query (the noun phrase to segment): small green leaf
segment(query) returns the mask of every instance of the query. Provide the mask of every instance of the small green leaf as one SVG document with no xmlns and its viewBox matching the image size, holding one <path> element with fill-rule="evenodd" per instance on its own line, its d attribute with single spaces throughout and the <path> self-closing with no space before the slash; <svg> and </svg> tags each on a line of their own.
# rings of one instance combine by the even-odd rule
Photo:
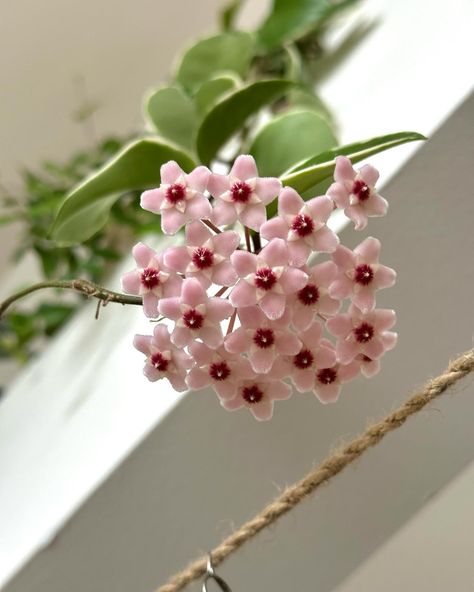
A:
<svg viewBox="0 0 474 592">
<path fill-rule="evenodd" d="M 189 149 L 193 146 L 196 125 L 197 121 L 195 108 L 191 99 L 182 93 L 179 89 L 171 87 L 164 87 L 153 91 L 146 96 L 144 104 L 144 113 L 145 117 L 153 126 L 158 133 L 165 138 Z"/>
<path fill-rule="evenodd" d="M 204 82 L 199 88 L 195 94 L 194 99 L 198 113 L 201 116 L 208 112 L 218 101 L 222 99 L 224 95 L 238 88 L 240 81 L 240 79 L 234 75 L 228 74 Z"/>
<path fill-rule="evenodd" d="M 205 117 L 200 126 L 197 137 L 197 152 L 203 164 L 209 164 L 219 150 L 243 125 L 248 118 L 256 113 L 264 106 L 274 101 L 295 84 L 286 80 L 263 80 L 254 83 L 235 92 L 218 103 L 214 107 Z"/>
<path fill-rule="evenodd" d="M 219 20 L 221 28 L 225 31 L 229 31 L 235 29 L 235 20 L 238 13 L 242 5 L 244 0 L 232 0 L 226 4 L 220 12 L 219 16 Z"/>
<path fill-rule="evenodd" d="M 368 157 L 386 150 L 409 142 L 423 140 L 427 139 L 422 135 L 415 132 L 401 132 L 373 138 L 365 141 L 349 144 L 335 149 L 324 152 L 306 160 L 293 167 L 282 175 L 281 179 L 284 185 L 289 185 L 301 193 L 313 187 L 326 179 L 332 177 L 334 171 L 335 159 L 338 155 L 344 155 L 351 159 L 354 164 Z"/>
<path fill-rule="evenodd" d="M 288 42 L 299 38 L 303 36 L 316 26 L 319 20 L 323 18 L 330 7 L 332 3 L 327 0 L 274 0 L 271 12 L 260 28 L 257 32 L 258 40 L 261 46 L 268 50 L 274 49 Z"/>
<path fill-rule="evenodd" d="M 258 166 L 259 172 L 262 176 L 279 176 L 293 164 L 307 158 L 312 154 L 324 151 L 337 145 L 337 140 L 326 119 L 314 111 L 290 111 L 276 117 L 260 130 L 251 145 L 250 152 L 255 158 Z"/>
<path fill-rule="evenodd" d="M 335 129 L 334 117 L 329 108 L 322 99 L 311 90 L 303 87 L 299 87 L 289 91 L 287 98 L 288 104 L 293 108 L 297 108 L 307 110 L 312 110 L 318 113 L 326 119 L 333 129 Z"/>
<path fill-rule="evenodd" d="M 183 87 L 192 92 L 196 90 L 202 83 L 214 77 L 223 71 L 233 72 L 242 78 L 246 76 L 252 59 L 254 55 L 255 45 L 254 38 L 251 34 L 242 32 L 229 32 L 200 40 L 185 52 L 179 65 L 176 77 Z"/>
<path fill-rule="evenodd" d="M 132 190 L 142 190 L 156 186 L 160 183 L 160 166 L 169 160 L 175 160 L 185 171 L 189 171 L 196 166 L 192 159 L 183 151 L 158 139 L 149 137 L 133 141 L 122 149 L 114 158 L 72 190 L 62 203 L 57 214 L 50 233 L 53 240 L 63 245 L 68 245 L 81 242 L 90 237 L 105 224 L 111 207 L 122 193 Z"/>
</svg>

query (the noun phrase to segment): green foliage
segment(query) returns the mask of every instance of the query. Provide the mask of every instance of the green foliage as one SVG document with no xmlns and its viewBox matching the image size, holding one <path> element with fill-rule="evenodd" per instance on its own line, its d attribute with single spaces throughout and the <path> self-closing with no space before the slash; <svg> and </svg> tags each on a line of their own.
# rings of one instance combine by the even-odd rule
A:
<svg viewBox="0 0 474 592">
<path fill-rule="evenodd" d="M 220 12 L 219 17 L 219 21 L 221 28 L 225 31 L 230 31 L 235 29 L 235 20 L 238 13 L 243 3 L 243 0 L 231 0 Z"/>
<path fill-rule="evenodd" d="M 242 78 L 246 78 L 255 49 L 254 36 L 243 32 L 228 32 L 203 39 L 199 41 L 185 52 L 178 67 L 176 79 L 187 90 L 193 92 L 204 82 L 214 77 L 221 72 L 232 72 Z"/>
<path fill-rule="evenodd" d="M 260 174 L 264 176 L 280 176 L 292 165 L 313 155 L 337 146 L 337 139 L 328 121 L 315 111 L 292 110 L 276 117 L 260 130 L 254 139 L 250 148 L 250 153 L 255 157 Z"/>
<path fill-rule="evenodd" d="M 235 75 L 227 74 L 205 81 L 198 89 L 194 97 L 196 108 L 200 116 L 204 115 L 220 100 L 228 93 L 235 90 L 240 86 L 241 82 Z"/>
<path fill-rule="evenodd" d="M 194 161 L 183 151 L 159 139 L 149 137 L 133 141 L 123 148 L 116 156 L 78 186 L 70 193 L 62 204 L 57 214 L 51 232 L 52 239 L 63 245 L 78 243 L 90 237 L 103 226 L 109 214 L 110 209 L 121 193 L 133 190 L 144 190 L 160 184 L 160 166 L 170 160 L 175 160 L 184 170 L 189 171 L 195 166 Z"/>
<path fill-rule="evenodd" d="M 158 134 L 164 138 L 173 142 L 187 149 L 191 149 L 193 145 L 197 119 L 196 109 L 192 100 L 177 88 L 171 87 L 164 87 L 151 92 L 145 99 L 144 111 L 145 117 L 153 126 Z"/>
<path fill-rule="evenodd" d="M 294 84 L 290 81 L 282 80 L 262 80 L 249 85 L 231 94 L 215 105 L 204 118 L 198 131 L 197 142 L 197 152 L 202 163 L 209 164 L 216 155 L 219 149 L 236 133 L 243 128 L 249 118 L 257 113 L 263 107 L 274 101 L 282 95 Z"/>
</svg>

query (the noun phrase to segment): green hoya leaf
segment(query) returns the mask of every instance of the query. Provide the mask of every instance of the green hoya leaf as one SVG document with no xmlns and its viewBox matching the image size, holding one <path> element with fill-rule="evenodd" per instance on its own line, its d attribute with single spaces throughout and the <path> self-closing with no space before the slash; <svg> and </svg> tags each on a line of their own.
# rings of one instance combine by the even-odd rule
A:
<svg viewBox="0 0 474 592">
<path fill-rule="evenodd" d="M 199 115 L 203 115 L 211 109 L 225 94 L 238 88 L 241 79 L 229 73 L 228 75 L 223 75 L 204 82 L 197 91 L 194 97 L 195 104 Z"/>
<path fill-rule="evenodd" d="M 193 146 L 195 132 L 197 120 L 195 107 L 191 99 L 182 93 L 178 88 L 168 87 L 164 87 L 153 91 L 145 97 L 144 110 L 145 118 L 152 124 L 155 129 L 161 136 L 189 149 Z"/>
<path fill-rule="evenodd" d="M 251 34 L 242 32 L 230 32 L 202 39 L 186 51 L 178 67 L 176 78 L 187 90 L 194 92 L 203 82 L 212 78 L 223 71 L 233 72 L 242 78 L 246 77 L 255 49 L 255 43 L 254 38 Z"/>
<path fill-rule="evenodd" d="M 332 177 L 335 165 L 335 158 L 340 155 L 344 155 L 351 159 L 354 164 L 368 157 L 386 150 L 409 142 L 423 140 L 427 139 L 422 135 L 415 132 L 400 132 L 383 136 L 377 137 L 364 141 L 350 144 L 318 154 L 296 165 L 282 175 L 281 178 L 283 184 L 291 186 L 301 193 L 313 187 L 319 183 Z"/>
<path fill-rule="evenodd" d="M 127 145 L 110 161 L 72 190 L 62 203 L 57 214 L 50 232 L 52 239 L 61 244 L 66 245 L 82 242 L 91 236 L 104 225 L 108 217 L 110 209 L 121 193 L 132 190 L 142 190 L 156 186 L 160 183 L 160 166 L 170 160 L 175 160 L 185 171 L 189 171 L 196 166 L 192 159 L 184 152 L 176 147 L 161 140 L 149 137 L 136 140 Z"/>
<path fill-rule="evenodd" d="M 279 176 L 293 164 L 315 154 L 337 146 L 337 139 L 327 120 L 318 113 L 311 110 L 296 110 L 287 112 L 275 118 L 262 128 L 255 138 L 250 148 L 250 153 L 255 157 L 259 172 L 263 176 Z"/>
<path fill-rule="evenodd" d="M 221 10 L 219 14 L 219 20 L 221 28 L 225 31 L 229 31 L 235 29 L 235 20 L 239 11 L 241 8 L 244 0 L 230 0 Z"/>
<path fill-rule="evenodd" d="M 285 80 L 262 80 L 249 85 L 233 93 L 215 105 L 204 118 L 198 131 L 197 140 L 197 152 L 203 164 L 209 164 L 219 150 L 243 125 L 250 116 L 256 113 L 264 106 L 274 101 L 287 91 L 295 83 Z"/>
<path fill-rule="evenodd" d="M 288 42 L 301 37 L 307 33 L 316 26 L 319 20 L 324 18 L 327 12 L 333 3 L 328 0 L 274 0 L 271 12 L 260 28 L 257 32 L 257 37 L 261 46 L 267 50 L 274 49 Z"/>
</svg>

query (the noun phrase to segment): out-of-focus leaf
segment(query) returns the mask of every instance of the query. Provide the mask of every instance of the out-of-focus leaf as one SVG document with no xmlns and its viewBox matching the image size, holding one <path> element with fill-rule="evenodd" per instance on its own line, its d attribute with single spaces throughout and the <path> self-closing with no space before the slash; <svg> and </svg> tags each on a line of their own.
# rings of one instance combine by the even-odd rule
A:
<svg viewBox="0 0 474 592">
<path fill-rule="evenodd" d="M 81 242 L 93 235 L 106 221 L 111 207 L 121 193 L 131 190 L 141 190 L 160 185 L 160 166 L 169 160 L 175 160 L 187 172 L 196 166 L 190 156 L 178 148 L 159 139 L 151 138 L 142 138 L 127 145 L 114 158 L 72 190 L 63 202 L 57 214 L 51 230 L 51 238 L 61 245 L 68 245 Z"/>
<path fill-rule="evenodd" d="M 194 97 L 195 104 L 199 115 L 203 115 L 209 111 L 217 102 L 223 98 L 225 94 L 230 92 L 238 88 L 240 80 L 235 75 L 230 74 L 226 75 L 223 75 L 204 82 L 197 91 Z"/>
<path fill-rule="evenodd" d="M 319 20 L 322 19 L 331 5 L 330 0 L 274 0 L 272 9 L 267 18 L 257 32 L 258 41 L 266 50 L 270 50 L 301 37 L 306 34 L 315 27 Z"/>
<path fill-rule="evenodd" d="M 225 31 L 229 31 L 235 29 L 235 20 L 238 13 L 244 1 L 245 0 L 231 0 L 221 10 L 219 14 L 219 19 L 220 27 Z"/>
<path fill-rule="evenodd" d="M 76 309 L 76 306 L 67 304 L 51 303 L 42 303 L 37 308 L 35 314 L 36 317 L 42 324 L 43 331 L 49 336 L 53 335 L 71 316 Z"/>
<path fill-rule="evenodd" d="M 288 93 L 287 101 L 291 108 L 297 108 L 306 110 L 310 109 L 318 113 L 327 120 L 331 127 L 335 129 L 335 124 L 333 115 L 328 107 L 322 99 L 312 91 L 299 87 L 292 90 Z"/>
<path fill-rule="evenodd" d="M 254 37 L 250 34 L 242 32 L 230 32 L 202 39 L 185 52 L 179 65 L 176 76 L 179 83 L 189 91 L 193 92 L 205 81 L 215 77 L 224 71 L 233 72 L 242 78 L 246 77 L 255 49 Z"/>
<path fill-rule="evenodd" d="M 158 133 L 165 138 L 177 144 L 189 149 L 193 146 L 196 124 L 196 111 L 192 100 L 178 89 L 171 87 L 165 87 L 154 90 L 146 96 L 144 104 L 144 111 L 145 117 L 153 126 Z"/>
<path fill-rule="evenodd" d="M 337 140 L 328 122 L 319 114 L 310 110 L 302 111 L 298 110 L 288 112 L 276 117 L 260 130 L 250 148 L 250 153 L 255 157 L 261 176 L 279 176 L 291 166 L 315 153 L 322 152 L 337 145 Z"/>
<path fill-rule="evenodd" d="M 373 138 L 365 141 L 354 143 L 339 147 L 334 150 L 330 150 L 314 156 L 296 165 L 282 175 L 281 178 L 283 184 L 291 186 L 301 193 L 310 189 L 319 183 L 333 176 L 335 163 L 335 158 L 339 155 L 344 155 L 351 159 L 354 164 L 368 157 L 394 147 L 410 142 L 423 140 L 427 139 L 422 135 L 415 132 L 400 132 Z"/>
<path fill-rule="evenodd" d="M 284 80 L 265 80 L 256 82 L 241 89 L 230 95 L 215 105 L 204 118 L 198 131 L 197 140 L 197 152 L 203 164 L 209 164 L 223 145 L 237 132 L 241 129 L 247 119 L 258 112 L 261 108 L 275 100 L 292 87 L 293 82 Z"/>
</svg>

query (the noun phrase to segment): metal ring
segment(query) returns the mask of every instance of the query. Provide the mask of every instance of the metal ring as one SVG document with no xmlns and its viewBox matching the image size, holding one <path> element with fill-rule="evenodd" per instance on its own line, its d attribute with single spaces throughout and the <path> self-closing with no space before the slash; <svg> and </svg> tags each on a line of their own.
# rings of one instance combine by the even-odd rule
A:
<svg viewBox="0 0 474 592">
<path fill-rule="evenodd" d="M 207 574 L 204 580 L 202 587 L 202 592 L 208 592 L 207 583 L 209 580 L 213 580 L 219 587 L 222 592 L 232 592 L 231 588 L 228 585 L 222 578 L 215 573 L 214 568 L 212 564 L 212 558 L 210 552 L 209 554 L 207 564 Z"/>
</svg>

